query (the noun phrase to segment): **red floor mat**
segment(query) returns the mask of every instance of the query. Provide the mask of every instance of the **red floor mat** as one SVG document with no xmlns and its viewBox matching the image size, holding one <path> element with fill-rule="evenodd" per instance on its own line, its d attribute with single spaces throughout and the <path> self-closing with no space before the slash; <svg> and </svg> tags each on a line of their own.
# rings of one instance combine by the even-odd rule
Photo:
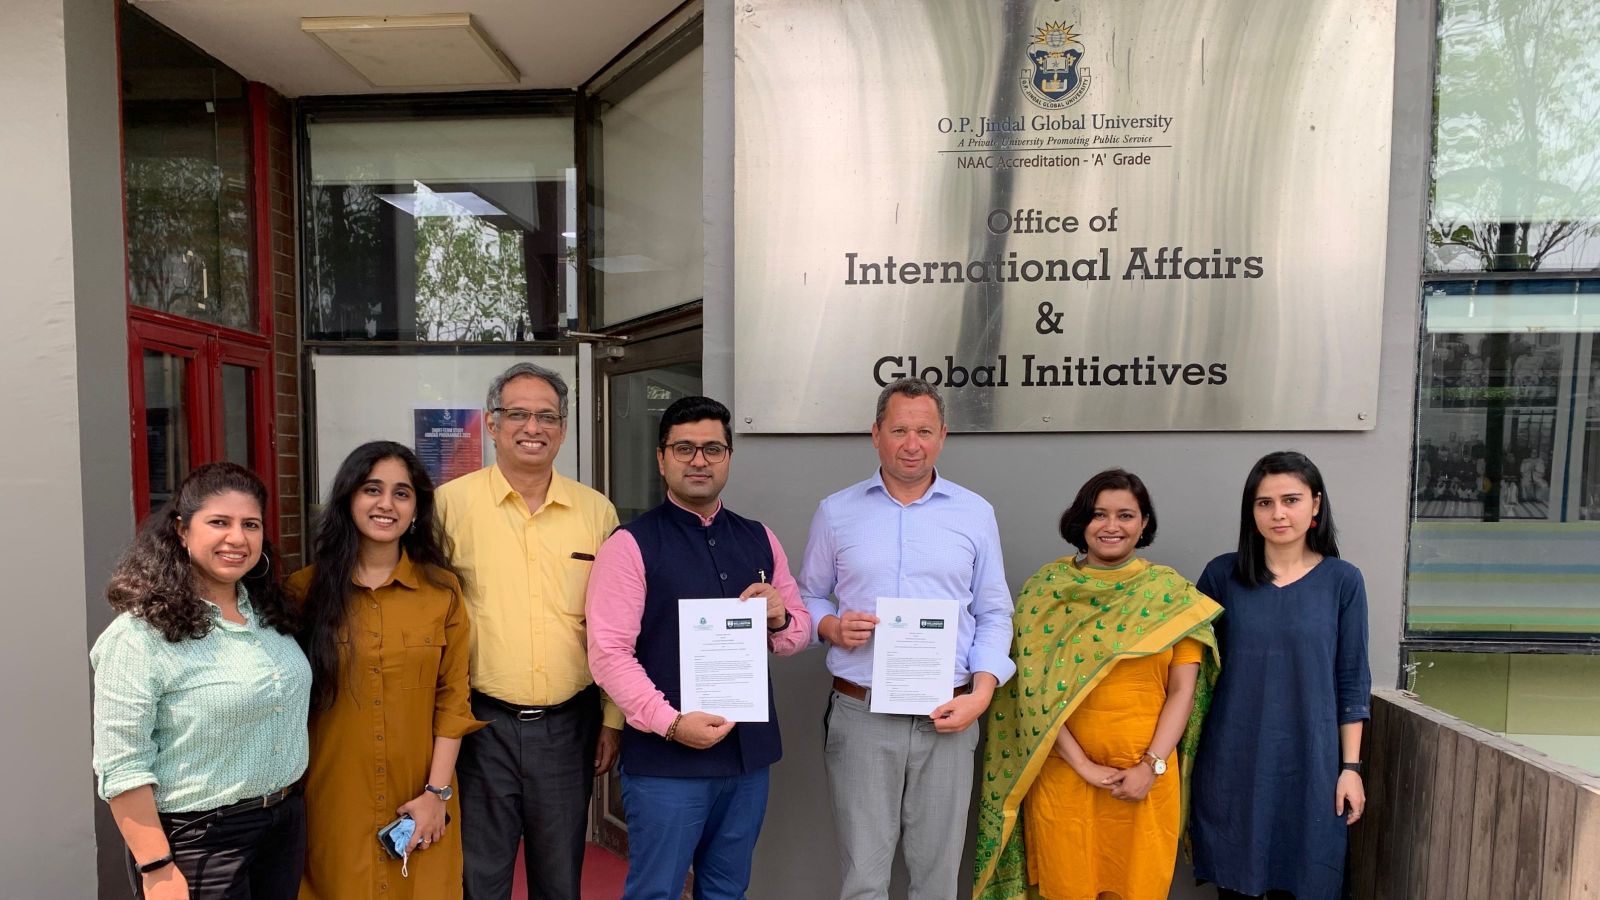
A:
<svg viewBox="0 0 1600 900">
<path fill-rule="evenodd" d="M 586 851 L 582 876 L 582 900 L 618 900 L 622 895 L 627 869 L 626 860 L 591 842 Z M 512 900 L 526 900 L 527 893 L 520 848 Z"/>
</svg>

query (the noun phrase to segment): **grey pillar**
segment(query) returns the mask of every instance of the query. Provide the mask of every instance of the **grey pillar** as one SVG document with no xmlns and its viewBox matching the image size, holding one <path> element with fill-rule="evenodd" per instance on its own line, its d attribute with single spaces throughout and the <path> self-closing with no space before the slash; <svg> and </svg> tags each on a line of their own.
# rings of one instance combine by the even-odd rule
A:
<svg viewBox="0 0 1600 900">
<path fill-rule="evenodd" d="M 0 141 L 0 195 L 7 199 L 0 221 L 0 384 L 4 399 L 5 437 L 0 442 L 0 572 L 4 572 L 7 625 L 0 637 L 0 709 L 4 710 L 7 738 L 0 742 L 0 771 L 4 771 L 11 814 L 0 825 L 0 898 L 93 897 L 97 895 L 95 809 L 90 766 L 90 687 L 85 642 L 110 619 L 102 595 L 106 574 L 131 532 L 131 471 L 114 3 L 109 0 L 37 0 L 8 7 L 6 27 L 0 30 L 0 108 L 6 111 Z"/>
</svg>

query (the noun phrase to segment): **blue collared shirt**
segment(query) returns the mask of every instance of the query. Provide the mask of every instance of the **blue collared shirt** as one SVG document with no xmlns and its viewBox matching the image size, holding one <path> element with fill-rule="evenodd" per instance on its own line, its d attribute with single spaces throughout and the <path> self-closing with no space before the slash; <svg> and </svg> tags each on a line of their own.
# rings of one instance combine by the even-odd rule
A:
<svg viewBox="0 0 1600 900">
<path fill-rule="evenodd" d="M 904 506 L 888 493 L 879 470 L 870 478 L 823 499 L 813 519 L 798 579 L 801 596 L 811 613 L 814 628 L 826 616 L 852 611 L 874 612 L 877 597 L 956 599 L 961 607 L 957 644 L 955 685 L 965 684 L 974 672 L 989 672 L 1003 685 L 1016 671 L 1010 656 L 1013 602 L 1005 577 L 996 518 L 992 506 L 980 496 L 937 475 L 924 496 Z M 826 658 L 832 674 L 867 687 L 872 681 L 872 643 L 850 650 L 831 645 Z"/>
</svg>

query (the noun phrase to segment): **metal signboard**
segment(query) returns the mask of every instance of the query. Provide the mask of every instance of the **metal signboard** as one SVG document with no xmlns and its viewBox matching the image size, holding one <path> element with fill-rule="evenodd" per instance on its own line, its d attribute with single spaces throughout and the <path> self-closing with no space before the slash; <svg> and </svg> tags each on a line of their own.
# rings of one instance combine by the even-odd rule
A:
<svg viewBox="0 0 1600 900">
<path fill-rule="evenodd" d="M 957 431 L 1356 430 L 1375 426 L 1387 213 L 1395 13 L 1393 0 L 1215 0 L 1211 2 L 1008 0 L 740 0 L 736 15 L 736 423 L 745 433 L 864 431 L 880 385 L 906 373 L 940 384 Z"/>
</svg>

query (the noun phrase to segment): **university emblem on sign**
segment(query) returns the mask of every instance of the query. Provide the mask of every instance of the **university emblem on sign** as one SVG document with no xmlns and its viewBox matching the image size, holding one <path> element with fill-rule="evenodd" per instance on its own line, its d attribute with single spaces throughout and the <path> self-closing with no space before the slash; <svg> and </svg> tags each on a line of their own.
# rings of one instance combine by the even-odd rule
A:
<svg viewBox="0 0 1600 900">
<path fill-rule="evenodd" d="M 1020 83 L 1023 93 L 1035 104 L 1045 109 L 1058 110 L 1075 104 L 1085 95 L 1092 79 L 1088 67 L 1079 68 L 1085 52 L 1078 36 L 1067 23 L 1046 21 L 1036 32 L 1027 50 L 1028 66 L 1022 70 Z"/>
</svg>

